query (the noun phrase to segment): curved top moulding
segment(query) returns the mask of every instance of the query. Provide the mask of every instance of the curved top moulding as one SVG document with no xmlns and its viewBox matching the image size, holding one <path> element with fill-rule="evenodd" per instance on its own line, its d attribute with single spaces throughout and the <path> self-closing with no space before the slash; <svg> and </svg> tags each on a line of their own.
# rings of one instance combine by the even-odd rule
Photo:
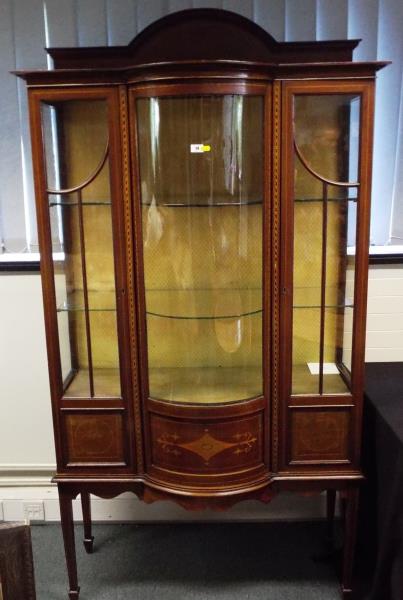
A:
<svg viewBox="0 0 403 600">
<path fill-rule="evenodd" d="M 153 23 L 140 33 L 128 46 L 93 48 L 52 48 L 46 50 L 53 59 L 55 69 L 119 68 L 135 66 L 141 64 L 198 60 L 214 61 L 219 60 L 246 61 L 255 63 L 288 64 L 319 62 L 352 62 L 352 52 L 360 40 L 351 40 L 316 42 L 278 42 L 267 32 L 249 19 L 229 11 L 214 9 L 191 9 L 170 14 Z"/>
</svg>

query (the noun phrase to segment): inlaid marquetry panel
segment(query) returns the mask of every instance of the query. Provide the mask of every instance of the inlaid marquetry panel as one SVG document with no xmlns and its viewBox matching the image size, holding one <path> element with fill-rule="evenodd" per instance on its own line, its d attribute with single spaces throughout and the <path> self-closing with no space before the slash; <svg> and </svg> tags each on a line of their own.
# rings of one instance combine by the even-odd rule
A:
<svg viewBox="0 0 403 600">
<path fill-rule="evenodd" d="M 350 413 L 348 409 L 325 409 L 300 408 L 291 410 L 290 421 L 290 464 L 301 463 L 323 463 L 335 461 L 349 461 Z"/>
<path fill-rule="evenodd" d="M 238 471 L 250 467 L 255 467 L 263 462 L 262 453 L 262 417 L 260 413 L 246 418 L 233 420 L 196 423 L 187 421 L 168 419 L 155 415 L 151 415 L 151 424 L 153 457 L 153 464 L 158 467 L 179 470 L 185 472 L 205 472 L 234 470 Z"/>
<path fill-rule="evenodd" d="M 75 463 L 92 463 L 96 462 L 105 463 L 124 463 L 123 426 L 122 414 L 97 414 L 68 414 L 65 420 L 67 451 L 67 460 L 68 464 Z"/>
</svg>

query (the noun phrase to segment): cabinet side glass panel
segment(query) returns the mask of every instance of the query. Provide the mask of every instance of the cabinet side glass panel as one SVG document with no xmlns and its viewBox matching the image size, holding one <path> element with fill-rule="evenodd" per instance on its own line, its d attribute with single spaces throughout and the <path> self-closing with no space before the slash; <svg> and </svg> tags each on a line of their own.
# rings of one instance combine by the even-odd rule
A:
<svg viewBox="0 0 403 600">
<path fill-rule="evenodd" d="M 351 382 L 352 323 L 353 319 L 356 219 L 356 207 L 359 200 L 359 184 L 358 179 L 360 103 L 359 96 L 343 94 L 328 94 L 316 95 L 303 94 L 294 96 L 294 221 L 292 394 L 333 394 L 349 392 Z"/>
<path fill-rule="evenodd" d="M 102 100 L 70 100 L 57 102 L 53 104 L 43 103 L 41 107 L 48 194 L 53 252 L 58 326 L 64 397 L 121 397 L 117 331 L 116 301 L 109 166 L 107 103 Z"/>
<path fill-rule="evenodd" d="M 139 147 L 149 388 L 151 398 L 184 403 L 224 403 L 242 400 L 262 395 L 262 249 L 263 98 L 256 96 L 227 95 L 198 97 L 142 98 L 136 102 Z"/>
</svg>

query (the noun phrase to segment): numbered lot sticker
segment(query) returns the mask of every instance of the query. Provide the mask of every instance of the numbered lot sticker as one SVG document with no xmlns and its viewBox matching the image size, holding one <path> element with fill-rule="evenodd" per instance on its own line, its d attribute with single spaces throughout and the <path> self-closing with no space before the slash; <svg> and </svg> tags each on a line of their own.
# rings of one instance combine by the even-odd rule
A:
<svg viewBox="0 0 403 600">
<path fill-rule="evenodd" d="M 210 145 L 200 144 L 192 144 L 191 143 L 190 148 L 191 153 L 202 153 L 209 152 L 211 151 L 211 147 Z"/>
</svg>

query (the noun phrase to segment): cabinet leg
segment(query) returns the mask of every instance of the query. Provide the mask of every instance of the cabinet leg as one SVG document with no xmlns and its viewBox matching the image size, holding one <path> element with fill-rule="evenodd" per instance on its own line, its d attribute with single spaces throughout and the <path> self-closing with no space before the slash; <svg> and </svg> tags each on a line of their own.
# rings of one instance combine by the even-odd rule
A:
<svg viewBox="0 0 403 600">
<path fill-rule="evenodd" d="M 330 489 L 326 491 L 327 507 L 327 511 L 326 530 L 324 536 L 323 547 L 316 553 L 312 555 L 313 562 L 324 563 L 328 563 L 333 562 L 335 558 L 334 537 L 334 521 L 336 497 L 336 490 Z"/>
<path fill-rule="evenodd" d="M 68 573 L 69 585 L 70 590 L 68 595 L 70 600 L 77 600 L 79 597 L 79 590 L 77 574 L 77 569 L 75 545 L 73 513 L 72 506 L 72 496 L 68 493 L 59 489 L 59 500 L 61 516 L 61 521 L 66 559 Z"/>
<path fill-rule="evenodd" d="M 92 553 L 93 547 L 94 538 L 92 535 L 91 509 L 90 494 L 86 492 L 81 492 L 81 500 L 83 517 L 84 531 L 84 538 L 83 542 L 85 549 L 87 553 Z"/>
<path fill-rule="evenodd" d="M 356 489 L 348 490 L 346 494 L 345 528 L 344 543 L 344 549 L 342 573 L 342 586 L 343 598 L 352 598 L 352 583 L 354 560 L 356 537 L 358 510 L 359 492 L 358 488 Z"/>
<path fill-rule="evenodd" d="M 336 496 L 336 490 L 330 489 L 332 490 L 327 490 L 327 541 L 329 546 L 333 548 L 334 542 L 334 520 L 335 516 Z"/>
</svg>

